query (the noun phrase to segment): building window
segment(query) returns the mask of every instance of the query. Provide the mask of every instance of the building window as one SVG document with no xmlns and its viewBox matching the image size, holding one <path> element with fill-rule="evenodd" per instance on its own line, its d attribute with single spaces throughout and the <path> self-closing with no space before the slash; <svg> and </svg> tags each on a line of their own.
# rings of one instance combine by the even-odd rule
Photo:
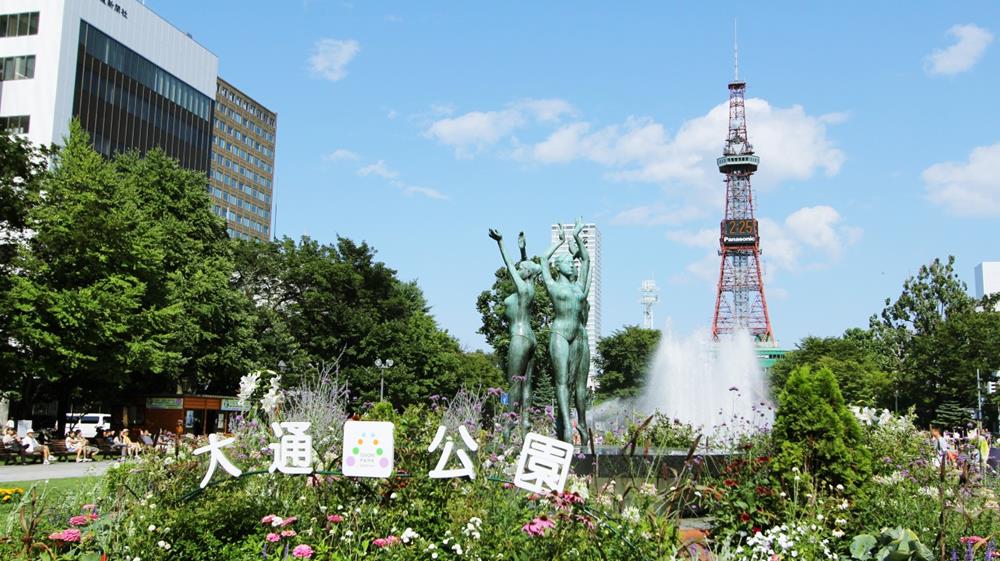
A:
<svg viewBox="0 0 1000 561">
<path fill-rule="evenodd" d="M 24 55 L 20 56 L 0 58 L 0 81 L 7 81 L 23 79 L 30 79 L 34 77 L 35 59 L 35 55 Z"/>
<path fill-rule="evenodd" d="M 0 15 L 0 37 L 13 37 L 20 36 L 37 35 L 38 31 L 39 17 L 39 12 L 29 12 L 25 13 Z"/>
<path fill-rule="evenodd" d="M 29 131 L 29 123 L 30 119 L 28 115 L 21 116 L 12 116 L 0 117 L 0 130 L 18 134 L 27 134 Z"/>
</svg>

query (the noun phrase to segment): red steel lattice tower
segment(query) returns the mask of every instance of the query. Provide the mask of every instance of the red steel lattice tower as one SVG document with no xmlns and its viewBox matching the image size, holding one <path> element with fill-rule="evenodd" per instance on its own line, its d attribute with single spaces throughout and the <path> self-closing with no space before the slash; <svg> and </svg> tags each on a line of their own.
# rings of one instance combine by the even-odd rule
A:
<svg viewBox="0 0 1000 561">
<path fill-rule="evenodd" d="M 743 329 L 749 332 L 758 343 L 774 343 L 774 338 L 765 297 L 760 259 L 760 241 L 750 177 L 757 170 L 759 159 L 748 140 L 744 98 L 746 84 L 738 78 L 738 56 L 734 80 L 728 84 L 729 94 L 729 128 L 723 156 L 717 159 L 718 169 L 725 175 L 726 191 L 725 215 L 721 223 L 720 250 L 721 261 L 712 331 L 714 338 Z"/>
</svg>

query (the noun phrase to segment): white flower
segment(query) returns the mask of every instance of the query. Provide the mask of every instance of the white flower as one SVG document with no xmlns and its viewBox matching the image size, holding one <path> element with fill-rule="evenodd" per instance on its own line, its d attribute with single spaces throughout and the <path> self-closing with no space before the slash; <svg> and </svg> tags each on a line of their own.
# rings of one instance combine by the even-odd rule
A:
<svg viewBox="0 0 1000 561">
<path fill-rule="evenodd" d="M 818 514 L 817 516 L 817 520 L 819 521 L 823 521 L 825 518 L 823 514 Z"/>
<path fill-rule="evenodd" d="M 431 556 L 432 559 L 437 559 L 438 557 L 438 555 L 435 551 Z"/>
<path fill-rule="evenodd" d="M 272 527 L 277 527 L 281 525 L 283 521 L 283 519 L 279 517 L 275 516 L 272 521 L 271 523 Z"/>
<path fill-rule="evenodd" d="M 838 491 L 842 491 L 844 490 L 844 486 L 842 484 L 838 484 L 836 487 L 836 488 Z"/>
<path fill-rule="evenodd" d="M 638 508 L 634 506 L 630 505 L 622 511 L 622 518 L 631 522 L 635 523 L 639 521 L 640 517 L 640 512 Z"/>
<path fill-rule="evenodd" d="M 413 540 L 420 536 L 411 528 L 407 527 L 404 531 L 401 536 L 401 541 L 404 543 L 408 543 Z"/>
<path fill-rule="evenodd" d="M 157 542 L 157 546 L 161 548 L 162 548 L 165 546 L 166 542 L 162 540 L 160 540 Z"/>
<path fill-rule="evenodd" d="M 845 534 L 845 532 L 841 530 L 837 529 L 836 529 L 831 532 L 831 533 L 834 537 L 839 538 L 843 537 Z"/>
<path fill-rule="evenodd" d="M 346 530 L 344 534 L 345 536 L 349 537 L 353 536 L 353 532 L 350 530 Z"/>
<path fill-rule="evenodd" d="M 151 524 L 147 529 L 148 532 L 153 532 L 156 530 L 156 526 Z"/>
<path fill-rule="evenodd" d="M 397 497 L 397 493 L 394 492 L 390 494 L 390 499 L 396 499 Z"/>
<path fill-rule="evenodd" d="M 239 390 L 237 396 L 238 401 L 241 406 L 245 405 L 249 400 L 259 384 L 260 372 L 258 371 L 241 377 L 239 385 Z"/>
<path fill-rule="evenodd" d="M 801 476 L 797 475 L 794 477 L 794 481 L 797 482 L 801 481 Z"/>
<path fill-rule="evenodd" d="M 171 544 L 167 543 L 166 543 L 164 547 L 164 549 L 169 551 L 171 548 Z"/>
<path fill-rule="evenodd" d="M 463 550 L 460 544 L 457 543 L 452 546 L 452 550 L 455 551 L 456 554 L 460 556 L 463 554 Z"/>
<path fill-rule="evenodd" d="M 798 473 L 800 471 L 798 467 L 793 467 L 792 470 L 793 473 Z"/>
</svg>

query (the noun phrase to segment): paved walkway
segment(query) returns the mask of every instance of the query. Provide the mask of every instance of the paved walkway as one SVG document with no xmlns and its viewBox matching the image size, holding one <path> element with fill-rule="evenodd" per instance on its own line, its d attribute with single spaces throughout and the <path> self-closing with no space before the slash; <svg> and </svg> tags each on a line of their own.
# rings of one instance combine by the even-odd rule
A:
<svg viewBox="0 0 1000 561">
<path fill-rule="evenodd" d="M 0 482 L 41 480 L 71 478 L 94 475 L 102 475 L 114 461 L 80 462 L 60 462 L 47 465 L 38 464 L 24 465 L 12 465 L 0 466 Z"/>
</svg>

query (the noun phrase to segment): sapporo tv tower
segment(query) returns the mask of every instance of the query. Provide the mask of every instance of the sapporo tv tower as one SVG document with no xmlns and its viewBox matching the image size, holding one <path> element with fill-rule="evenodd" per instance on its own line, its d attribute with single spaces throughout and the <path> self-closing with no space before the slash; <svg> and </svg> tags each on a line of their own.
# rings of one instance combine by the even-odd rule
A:
<svg viewBox="0 0 1000 561">
<path fill-rule="evenodd" d="M 728 84 L 729 94 L 729 118 L 728 135 L 722 157 L 717 159 L 718 170 L 725 175 L 726 191 L 725 215 L 721 223 L 720 250 L 721 261 L 712 331 L 714 338 L 741 330 L 747 330 L 761 346 L 774 346 L 775 342 L 765 297 L 760 259 L 760 241 L 750 177 L 758 169 L 759 159 L 748 139 L 744 98 L 746 83 L 738 78 L 738 47 L 734 47 L 734 80 Z"/>
</svg>

